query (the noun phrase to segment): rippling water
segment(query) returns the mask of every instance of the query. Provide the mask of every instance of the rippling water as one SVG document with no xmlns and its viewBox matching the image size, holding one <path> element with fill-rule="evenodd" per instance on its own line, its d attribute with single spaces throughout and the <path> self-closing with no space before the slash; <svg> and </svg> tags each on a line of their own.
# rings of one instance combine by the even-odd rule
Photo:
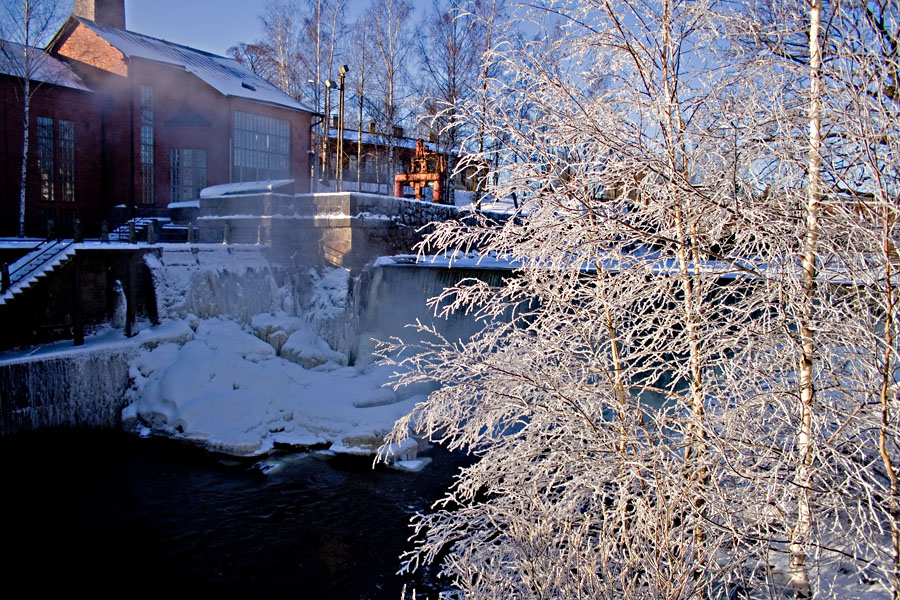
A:
<svg viewBox="0 0 900 600">
<path fill-rule="evenodd" d="M 371 459 L 335 458 L 325 461 L 307 457 L 286 463 L 283 469 L 265 476 L 250 468 L 250 463 L 233 464 L 191 447 L 164 440 L 141 440 L 119 432 L 55 431 L 1 438 L 3 546 L 13 555 L 1 560 L 0 573 L 7 588 L 15 584 L 30 594 L 88 591 L 98 596 L 216 596 L 234 598 L 398 599 L 404 582 L 435 599 L 440 588 L 432 570 L 398 577 L 399 554 L 410 547 L 408 517 L 440 498 L 463 460 L 439 448 L 428 451 L 435 461 L 420 474 L 371 467 Z"/>
</svg>

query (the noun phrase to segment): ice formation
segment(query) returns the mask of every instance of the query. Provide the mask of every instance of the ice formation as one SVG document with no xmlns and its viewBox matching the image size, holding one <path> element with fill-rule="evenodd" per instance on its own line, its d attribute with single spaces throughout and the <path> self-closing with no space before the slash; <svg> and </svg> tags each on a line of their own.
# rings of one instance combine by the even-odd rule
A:
<svg viewBox="0 0 900 600">
<path fill-rule="evenodd" d="M 130 365 L 129 403 L 122 413 L 123 426 L 136 431 L 148 428 L 154 433 L 198 443 L 214 451 L 245 456 L 262 455 L 280 447 L 326 446 L 337 452 L 374 453 L 392 424 L 423 398 L 428 389 L 394 391 L 385 385 L 391 380 L 392 370 L 368 360 L 351 367 L 348 356 L 355 348 L 334 348 L 326 338 L 341 341 L 349 336 L 332 334 L 337 326 L 353 321 L 349 271 L 331 268 L 291 275 L 269 264 L 258 249 L 228 250 L 220 246 L 195 251 L 165 251 L 161 257 L 147 260 L 155 279 L 161 317 L 190 325 L 189 340 L 142 349 Z M 413 441 L 398 458 L 414 462 L 417 450 Z"/>
</svg>

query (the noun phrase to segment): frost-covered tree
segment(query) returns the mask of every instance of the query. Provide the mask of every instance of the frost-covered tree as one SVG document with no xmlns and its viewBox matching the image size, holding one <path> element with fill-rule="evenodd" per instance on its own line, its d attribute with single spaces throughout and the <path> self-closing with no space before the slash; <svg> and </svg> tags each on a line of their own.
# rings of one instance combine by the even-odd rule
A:
<svg viewBox="0 0 900 600">
<path fill-rule="evenodd" d="M 860 472 L 864 484 L 879 501 L 861 505 L 868 512 L 866 538 L 880 538 L 886 530 L 890 535 L 890 547 L 878 546 L 866 550 L 884 553 L 872 557 L 892 583 L 893 597 L 900 597 L 900 486 L 898 482 L 898 420 L 896 400 L 897 338 L 897 221 L 900 208 L 900 96 L 898 92 L 900 65 L 900 6 L 895 2 L 851 3 L 837 12 L 836 19 L 840 37 L 834 48 L 834 80 L 842 111 L 838 135 L 841 201 L 834 204 L 834 212 L 846 221 L 846 244 L 839 248 L 844 256 L 852 257 L 847 266 L 854 283 L 850 313 L 855 317 L 847 322 L 847 336 L 854 340 L 851 354 L 855 368 L 847 390 L 852 392 L 854 405 L 867 408 L 862 419 L 860 445 L 868 450 L 852 466 L 868 461 L 876 447 L 879 460 Z"/>
<path fill-rule="evenodd" d="M 891 269 L 896 256 L 893 214 L 898 202 L 893 149 L 896 108 L 891 97 L 896 61 L 896 4 L 805 4 L 768 2 L 736 5 L 676 0 L 601 2 L 560 0 L 518 9 L 528 36 L 503 35 L 488 56 L 497 76 L 488 78 L 485 95 L 466 105 L 470 121 L 504 144 L 473 158 L 497 166 L 488 191 L 499 198 L 517 194 L 524 206 L 514 217 L 498 224 L 485 215 L 438 225 L 422 252 L 480 252 L 518 263 L 518 274 L 494 289 L 479 281 L 462 282 L 434 301 L 438 311 L 471 310 L 486 322 L 483 330 L 469 341 L 441 339 L 412 349 L 397 342 L 383 352 L 407 370 L 401 382 L 434 381 L 443 385 L 394 429 L 392 442 L 415 432 L 478 455 L 444 501 L 416 520 L 420 546 L 407 556 L 410 568 L 441 555 L 443 571 L 470 598 L 664 598 L 835 595 L 841 583 L 873 575 L 897 595 L 897 513 L 894 297 Z"/>
</svg>

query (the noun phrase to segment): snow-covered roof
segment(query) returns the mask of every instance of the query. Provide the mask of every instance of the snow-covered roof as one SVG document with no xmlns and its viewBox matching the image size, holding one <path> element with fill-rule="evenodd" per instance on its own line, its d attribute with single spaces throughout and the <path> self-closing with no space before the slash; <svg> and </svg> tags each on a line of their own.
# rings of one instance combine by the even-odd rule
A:
<svg viewBox="0 0 900 600">
<path fill-rule="evenodd" d="M 382 146 L 386 144 L 386 140 L 389 136 L 386 134 L 375 133 L 375 134 L 364 131 L 361 138 L 363 144 L 376 145 Z M 415 149 L 417 138 L 403 137 L 394 137 L 393 146 L 409 149 Z M 345 127 L 343 137 L 344 141 L 356 143 L 358 136 L 358 131 L 355 129 L 349 129 Z M 424 141 L 425 149 L 431 152 L 436 152 L 436 145 L 432 142 L 428 141 Z M 336 139 L 338 136 L 338 129 L 330 126 L 329 131 L 329 139 Z M 447 153 L 447 148 L 442 146 L 441 153 Z"/>
<path fill-rule="evenodd" d="M 32 73 L 30 79 L 34 81 L 66 87 L 79 90 L 90 91 L 76 73 L 64 63 L 40 49 L 33 49 L 31 68 Z M 20 77 L 24 76 L 25 47 L 20 44 L 0 39 L 0 73 Z"/>
<path fill-rule="evenodd" d="M 315 112 L 269 82 L 248 69 L 236 60 L 141 34 L 116 28 L 79 17 L 71 17 L 76 21 L 96 34 L 127 57 L 149 60 L 181 68 L 199 78 L 225 96 L 242 98 L 311 113 Z"/>
</svg>

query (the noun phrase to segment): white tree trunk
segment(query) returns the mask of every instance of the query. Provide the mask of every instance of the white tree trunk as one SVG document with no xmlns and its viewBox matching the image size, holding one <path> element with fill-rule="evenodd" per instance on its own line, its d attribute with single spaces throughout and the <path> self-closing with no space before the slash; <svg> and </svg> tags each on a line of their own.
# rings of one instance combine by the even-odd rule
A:
<svg viewBox="0 0 900 600">
<path fill-rule="evenodd" d="M 821 154 L 822 60 L 820 41 L 822 4 L 821 0 L 813 0 L 810 7 L 809 52 L 810 61 L 809 134 L 808 188 L 806 210 L 806 236 L 801 260 L 803 292 L 800 331 L 802 345 L 799 372 L 800 400 L 800 416 L 797 437 L 797 466 L 794 480 L 798 497 L 797 519 L 791 535 L 790 550 L 791 581 L 798 597 L 810 597 L 810 581 L 807 560 L 807 549 L 812 529 L 811 490 L 813 452 L 812 418 L 815 391 L 813 377 L 814 373 L 815 345 L 813 323 L 817 249 L 819 226 L 818 220 L 820 207 L 822 160 Z"/>
<path fill-rule="evenodd" d="M 29 80 L 26 76 L 24 83 L 24 88 L 23 103 L 24 107 L 23 114 L 23 131 L 22 158 L 20 176 L 21 174 L 19 196 L 19 216 L 18 233 L 19 237 L 25 237 L 25 218 L 26 198 L 27 176 L 27 167 L 30 137 L 29 135 L 30 105 L 31 93 Z"/>
</svg>

